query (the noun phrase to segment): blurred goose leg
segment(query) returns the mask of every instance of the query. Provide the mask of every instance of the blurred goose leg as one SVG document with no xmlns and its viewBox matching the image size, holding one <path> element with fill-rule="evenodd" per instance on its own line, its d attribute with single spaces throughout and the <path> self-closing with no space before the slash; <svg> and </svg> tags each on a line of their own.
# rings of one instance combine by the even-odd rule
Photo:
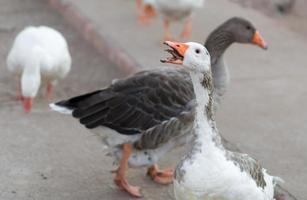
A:
<svg viewBox="0 0 307 200">
<path fill-rule="evenodd" d="M 150 17 L 147 15 L 146 10 L 146 6 L 144 6 L 142 0 L 137 0 L 137 4 L 138 16 L 138 21 L 141 25 L 145 25 L 149 23 Z"/>
<path fill-rule="evenodd" d="M 136 0 L 137 8 L 138 13 L 140 13 L 142 10 L 142 0 Z"/>
<path fill-rule="evenodd" d="M 48 83 L 46 91 L 46 97 L 47 99 L 51 99 L 53 95 L 53 91 L 54 87 L 52 83 Z"/>
<path fill-rule="evenodd" d="M 156 16 L 156 12 L 153 6 L 149 5 L 144 5 L 144 6 L 141 13 L 139 17 L 139 20 L 140 24 L 144 25 L 149 24 L 152 18 Z"/>
<path fill-rule="evenodd" d="M 183 30 L 181 34 L 181 38 L 187 39 L 191 36 L 192 28 L 192 23 L 190 18 L 189 18 L 185 21 Z"/>
<path fill-rule="evenodd" d="M 145 5 L 144 7 L 144 11 L 147 18 L 148 16 L 148 19 L 150 19 L 156 16 L 157 14 L 154 7 L 151 5 Z"/>
<path fill-rule="evenodd" d="M 170 21 L 166 19 L 164 19 L 164 41 L 171 41 L 173 40 L 172 36 L 170 32 Z"/>
<path fill-rule="evenodd" d="M 142 0 L 136 0 L 137 6 L 138 18 L 138 22 L 143 25 L 146 24 L 146 17 L 143 9 L 143 5 Z"/>
</svg>

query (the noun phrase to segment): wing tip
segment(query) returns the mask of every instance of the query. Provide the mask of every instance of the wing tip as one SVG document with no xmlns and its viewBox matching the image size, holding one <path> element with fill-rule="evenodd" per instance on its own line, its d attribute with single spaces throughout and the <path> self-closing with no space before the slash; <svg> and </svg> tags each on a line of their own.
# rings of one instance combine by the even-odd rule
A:
<svg viewBox="0 0 307 200">
<path fill-rule="evenodd" d="M 49 104 L 50 109 L 57 112 L 64 114 L 71 115 L 73 111 L 72 109 L 67 108 L 63 106 L 57 105 L 57 103 L 53 103 Z"/>
</svg>

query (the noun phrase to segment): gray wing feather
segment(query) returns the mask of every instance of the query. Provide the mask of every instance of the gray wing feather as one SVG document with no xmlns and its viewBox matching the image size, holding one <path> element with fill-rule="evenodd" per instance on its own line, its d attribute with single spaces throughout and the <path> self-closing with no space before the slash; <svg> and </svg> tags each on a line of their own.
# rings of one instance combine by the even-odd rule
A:
<svg viewBox="0 0 307 200">
<path fill-rule="evenodd" d="M 170 120 L 165 121 L 160 124 L 149 129 L 142 133 L 142 135 L 140 139 L 135 143 L 135 147 L 138 149 L 155 149 L 170 141 L 177 137 L 181 136 L 187 133 L 192 134 L 190 133 L 193 129 L 196 103 L 193 99 L 187 106 L 187 107 L 184 112 L 182 112 L 179 116 L 171 118 Z"/>
<path fill-rule="evenodd" d="M 164 68 L 137 73 L 130 77 L 117 81 L 107 88 L 97 91 L 79 96 L 63 101 L 56 103 L 56 105 L 73 110 L 73 116 L 81 121 L 79 122 L 90 129 L 102 126 L 108 127 L 121 134 L 128 135 L 140 134 L 174 117 L 178 117 L 184 111 L 186 106 L 194 97 L 192 86 L 189 75 L 185 70 L 177 70 L 173 68 Z"/>
<path fill-rule="evenodd" d="M 266 184 L 264 177 L 263 169 L 259 162 L 249 156 L 250 155 L 234 152 L 229 152 L 228 150 L 227 155 L 228 153 L 228 158 L 234 162 L 236 166 L 238 166 L 242 172 L 246 172 L 248 174 L 253 178 L 256 183 L 258 187 L 265 188 Z"/>
</svg>

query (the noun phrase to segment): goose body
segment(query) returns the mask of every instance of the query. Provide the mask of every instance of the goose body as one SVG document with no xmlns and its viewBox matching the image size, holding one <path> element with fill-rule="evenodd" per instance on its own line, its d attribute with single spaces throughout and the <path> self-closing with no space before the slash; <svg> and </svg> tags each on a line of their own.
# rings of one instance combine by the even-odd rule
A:
<svg viewBox="0 0 307 200">
<path fill-rule="evenodd" d="M 187 199 L 196 200 L 273 200 L 274 190 L 276 184 L 280 179 L 269 175 L 265 169 L 255 160 L 246 154 L 244 154 L 228 151 L 213 143 L 210 144 L 199 141 L 204 138 L 198 137 L 194 145 L 199 147 L 198 148 L 194 147 L 193 149 L 184 160 L 182 160 L 176 170 L 174 184 L 174 192 L 177 200 L 185 200 Z M 205 138 L 211 140 L 212 142 L 212 138 Z M 212 128 L 207 125 L 209 129 Z"/>
<path fill-rule="evenodd" d="M 188 74 L 184 70 L 180 73 L 172 68 L 165 67 L 165 68 L 141 72 L 122 80 L 117 81 L 105 89 L 57 103 L 51 107 L 55 110 L 64 113 L 71 114 L 76 118 L 87 128 L 101 137 L 102 141 L 119 162 L 122 151 L 121 145 L 127 143 L 131 143 L 134 147 L 129 160 L 130 167 L 149 166 L 155 164 L 167 152 L 176 146 L 184 144 L 190 140 L 190 131 L 193 120 L 194 104 L 192 90 Z"/>
<path fill-rule="evenodd" d="M 274 190 L 275 184 L 277 183 L 275 178 L 271 176 L 253 159 L 247 155 L 233 154 L 234 158 L 226 156 L 227 152 L 217 148 L 213 148 L 209 150 L 200 149 L 203 152 L 196 155 L 192 155 L 193 159 L 183 161 L 181 168 L 176 170 L 176 180 L 174 180 L 174 191 L 177 200 L 184 200 L 188 199 L 195 200 L 268 200 L 273 200 Z M 256 177 L 252 177 L 252 172 L 262 176 L 262 180 L 257 180 Z M 245 164 L 249 165 L 253 171 L 246 171 L 250 168 L 242 168 L 240 167 Z M 235 163 L 233 159 L 237 158 L 241 158 L 240 163 Z M 261 186 L 256 184 L 265 184 L 265 186 Z M 177 175 L 181 173 L 183 175 Z"/>
<path fill-rule="evenodd" d="M 119 165 L 115 182 L 120 188 L 124 188 L 129 193 L 137 197 L 141 195 L 138 188 L 129 185 L 123 176 L 128 166 L 132 167 L 149 166 L 148 172 L 154 181 L 163 184 L 171 183 L 173 174 L 172 171 L 159 171 L 156 165 L 160 158 L 175 147 L 189 142 L 193 136 L 190 132 L 194 121 L 193 108 L 195 107 L 193 99 L 191 102 L 192 90 L 189 80 L 184 81 L 185 75 L 169 69 L 163 70 L 140 72 L 126 79 L 116 81 L 108 88 L 49 105 L 55 111 L 66 114 L 70 114 L 79 120 L 81 124 L 92 131 L 100 137 Z M 178 81 L 184 82 L 178 85 Z M 173 91 L 171 96 L 169 91 Z M 149 80 L 145 77 L 151 77 Z"/>
<path fill-rule="evenodd" d="M 18 85 L 20 85 L 20 92 L 25 104 L 24 107 L 25 111 L 29 111 L 31 107 L 25 106 L 30 103 L 25 100 L 32 100 L 37 94 L 41 84 L 48 84 L 48 92 L 50 93 L 53 86 L 57 84 L 58 81 L 66 77 L 71 67 L 71 58 L 66 41 L 62 35 L 57 31 L 51 28 L 44 26 L 38 27 L 28 27 L 26 28 L 18 34 L 15 40 L 7 58 L 7 68 L 20 79 Z"/>
<path fill-rule="evenodd" d="M 170 32 L 170 23 L 175 22 L 182 22 L 184 23 L 184 27 L 182 32 L 181 35 L 182 38 L 186 38 L 190 37 L 191 32 L 192 28 L 191 20 L 191 16 L 195 10 L 202 7 L 204 3 L 204 0 L 154 0 L 154 6 L 163 19 L 164 25 L 164 38 L 165 40 L 172 39 L 172 35 Z"/>
<path fill-rule="evenodd" d="M 189 70 L 192 81 L 197 103 L 194 129 L 196 137 L 192 149 L 181 161 L 176 168 L 174 180 L 174 191 L 176 200 L 236 200 L 274 200 L 274 187 L 278 178 L 269 175 L 263 167 L 255 160 L 246 154 L 237 153 L 226 150 L 220 142 L 219 137 L 218 130 L 214 121 L 212 101 L 213 96 L 213 85 L 210 66 L 210 59 L 205 48 L 196 43 L 185 43 L 189 46 L 185 53 L 185 57 L 181 65 Z M 200 49 L 195 52 L 194 49 Z"/>
<path fill-rule="evenodd" d="M 161 16 L 165 19 L 172 21 L 181 21 L 187 18 L 192 14 L 194 10 L 202 7 L 204 3 L 204 0 L 142 0 L 137 0 L 137 4 L 140 9 L 143 5 L 146 9 L 146 6 L 149 6 L 153 8 L 158 10 Z"/>
<path fill-rule="evenodd" d="M 155 0 L 154 4 L 162 16 L 164 18 L 171 21 L 180 21 L 190 17 L 194 10 L 202 7 L 204 3 L 204 0 Z"/>
</svg>

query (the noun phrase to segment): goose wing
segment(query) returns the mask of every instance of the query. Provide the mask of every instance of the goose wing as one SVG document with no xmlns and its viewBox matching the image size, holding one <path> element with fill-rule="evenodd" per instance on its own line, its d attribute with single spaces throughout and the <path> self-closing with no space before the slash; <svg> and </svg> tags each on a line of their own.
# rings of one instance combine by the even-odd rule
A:
<svg viewBox="0 0 307 200">
<path fill-rule="evenodd" d="M 228 155 L 231 160 L 235 163 L 235 165 L 239 167 L 242 172 L 245 172 L 251 176 L 256 183 L 258 187 L 260 187 L 264 189 L 266 187 L 266 183 L 264 177 L 263 169 L 260 163 L 254 159 L 249 156 L 250 155 L 234 152 L 228 152 Z"/>
<path fill-rule="evenodd" d="M 147 130 L 173 118 L 178 116 L 188 108 L 186 106 L 194 96 L 188 73 L 183 70 L 170 69 L 143 71 L 123 80 L 119 80 L 106 89 L 100 90 L 64 101 L 56 103 L 55 105 L 71 109 L 74 117 L 79 119 L 80 123 L 91 129 L 101 126 L 105 126 L 115 130 L 121 134 L 127 135 L 142 134 Z"/>
</svg>

